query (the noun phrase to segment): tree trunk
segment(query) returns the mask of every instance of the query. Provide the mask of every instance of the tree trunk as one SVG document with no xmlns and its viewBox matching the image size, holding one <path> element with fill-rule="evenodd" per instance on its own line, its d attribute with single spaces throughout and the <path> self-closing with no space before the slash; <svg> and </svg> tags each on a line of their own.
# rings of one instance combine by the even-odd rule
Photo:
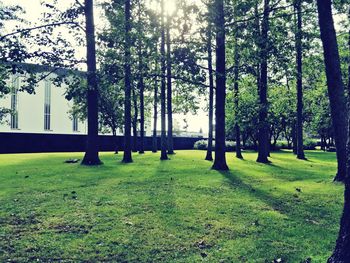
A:
<svg viewBox="0 0 350 263">
<path fill-rule="evenodd" d="M 297 142 L 296 127 L 296 122 L 294 121 L 292 125 L 292 136 L 293 154 L 295 154 L 296 156 L 297 152 Z"/>
<path fill-rule="evenodd" d="M 241 148 L 240 129 L 237 118 L 239 105 L 239 63 L 240 63 L 239 59 L 239 55 L 238 48 L 239 48 L 238 43 L 237 30 L 239 29 L 235 29 L 234 36 L 234 88 L 234 98 L 235 124 L 236 144 L 236 157 L 240 159 L 243 159 Z"/>
<path fill-rule="evenodd" d="M 269 144 L 268 131 L 269 129 L 267 121 L 268 108 L 267 99 L 267 91 L 268 75 L 267 77 L 268 69 L 268 58 L 269 46 L 268 42 L 269 22 L 269 17 L 270 11 L 269 0 L 264 0 L 264 12 L 262 24 L 261 41 L 260 45 L 261 47 L 260 53 L 261 59 L 261 64 L 260 68 L 261 72 L 260 83 L 259 95 L 260 103 L 259 118 L 258 141 L 259 141 L 257 162 L 264 163 L 269 163 L 268 157 L 269 153 Z"/>
<path fill-rule="evenodd" d="M 168 116 L 167 121 L 168 126 L 167 133 L 168 131 L 167 138 L 168 154 L 174 154 L 173 137 L 173 127 L 172 106 L 172 79 L 171 50 L 170 27 L 171 19 L 170 15 L 167 15 L 166 34 L 167 56 L 167 118 Z"/>
<path fill-rule="evenodd" d="M 153 117 L 154 121 L 153 122 L 153 128 L 152 147 L 152 152 L 155 153 L 158 151 L 157 132 L 158 111 L 158 79 L 159 78 L 155 77 L 154 90 L 154 98 Z M 156 58 L 155 65 L 155 69 L 157 75 L 158 73 L 158 61 Z"/>
<path fill-rule="evenodd" d="M 88 123 L 87 146 L 86 151 L 82 163 L 84 165 L 99 165 L 103 163 L 99 160 L 98 118 L 98 85 L 96 73 L 96 55 L 95 32 L 94 22 L 93 5 L 93 0 L 85 0 L 85 8 L 86 30 L 87 56 L 87 68 L 88 72 L 87 81 L 88 90 L 87 93 L 88 115 Z"/>
<path fill-rule="evenodd" d="M 296 0 L 295 5 L 297 16 L 297 29 L 295 37 L 296 47 L 296 53 L 297 75 L 297 129 L 296 127 L 297 133 L 297 159 L 305 160 L 303 141 L 303 98 L 302 65 L 302 7 L 301 0 Z"/>
<path fill-rule="evenodd" d="M 135 90 L 134 86 L 132 89 L 132 93 L 134 109 L 134 114 L 132 124 L 133 134 L 133 138 L 132 150 L 133 152 L 137 152 L 138 150 L 138 144 L 137 146 L 138 140 L 137 128 L 138 124 L 138 110 L 137 95 L 135 91 Z"/>
<path fill-rule="evenodd" d="M 144 85 L 143 66 L 142 51 L 141 40 L 139 40 L 138 55 L 139 57 L 139 81 L 138 86 L 139 84 L 140 98 L 140 137 L 139 154 L 143 154 L 144 152 L 144 140 L 145 124 L 145 120 L 144 101 Z"/>
<path fill-rule="evenodd" d="M 161 3 L 161 155 L 160 159 L 163 160 L 168 160 L 167 151 L 167 147 L 166 126 L 166 71 L 165 50 L 165 33 L 164 12 L 164 0 L 162 0 Z"/>
<path fill-rule="evenodd" d="M 340 230 L 334 251 L 332 255 L 328 260 L 329 263 L 349 262 L 350 256 L 350 185 L 349 181 L 350 175 L 350 136 L 349 129 L 346 133 L 346 121 L 350 120 L 346 114 L 344 90 L 342 79 L 338 47 L 332 14 L 331 0 L 317 0 L 318 11 L 319 15 L 319 22 L 321 33 L 321 37 L 323 44 L 326 69 L 327 80 L 331 109 L 331 115 L 334 128 L 337 149 L 338 163 L 338 173 L 339 179 L 342 179 L 345 184 L 344 202 L 344 209 L 340 224 Z M 340 172 L 344 172 L 339 170 L 339 165 L 343 165 L 343 163 L 339 163 L 339 157 L 344 158 L 346 164 L 345 169 L 345 173 L 340 174 Z M 347 151 L 342 152 L 343 148 L 338 148 L 341 143 L 345 144 L 344 139 L 347 139 Z"/>
<path fill-rule="evenodd" d="M 116 128 L 113 128 L 112 131 L 113 137 L 115 144 L 115 154 L 118 154 L 118 140 L 117 135 Z"/>
<path fill-rule="evenodd" d="M 125 75 L 124 79 L 125 85 L 125 103 L 124 101 L 125 106 L 124 119 L 124 148 L 123 163 L 132 163 L 131 144 L 131 81 L 130 79 L 131 75 L 130 58 L 131 60 L 130 41 L 130 33 L 131 29 L 130 18 L 130 0 L 125 0 L 125 47 L 124 45 L 125 53 L 124 70 Z"/>
<path fill-rule="evenodd" d="M 331 114 L 333 126 L 335 141 L 337 152 L 338 168 L 338 172 L 335 178 L 336 181 L 343 181 L 346 174 L 346 148 L 347 134 L 346 130 L 347 126 L 346 105 L 346 101 L 344 93 L 344 86 L 341 73 L 340 65 L 340 61 L 336 36 L 333 20 L 331 6 L 331 0 L 317 0 L 318 7 L 320 28 L 321 32 L 321 37 L 323 45 L 326 70 L 328 91 L 330 102 Z"/>
<path fill-rule="evenodd" d="M 141 78 L 140 89 L 140 138 L 139 153 L 142 154 L 144 153 L 144 141 L 145 125 L 145 121 L 144 102 L 144 86 L 143 77 Z"/>
<path fill-rule="evenodd" d="M 224 5 L 223 0 L 215 0 L 215 15 L 216 43 L 216 114 L 216 125 L 215 154 L 215 158 L 214 163 L 212 168 L 216 170 L 227 170 L 229 169 L 226 162 L 225 129 L 225 112 L 226 90 L 226 65 L 225 42 L 225 26 L 224 9 Z"/>
<path fill-rule="evenodd" d="M 204 160 L 213 161 L 212 150 L 213 152 L 213 120 L 214 88 L 214 79 L 212 55 L 212 27 L 209 23 L 208 30 L 207 46 L 208 58 L 208 62 L 209 84 L 209 123 L 208 144 L 206 156 Z"/>
</svg>

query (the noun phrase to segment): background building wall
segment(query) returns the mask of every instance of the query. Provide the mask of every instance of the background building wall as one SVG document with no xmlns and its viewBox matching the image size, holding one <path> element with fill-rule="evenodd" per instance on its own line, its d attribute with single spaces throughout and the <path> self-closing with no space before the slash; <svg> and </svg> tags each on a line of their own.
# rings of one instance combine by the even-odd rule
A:
<svg viewBox="0 0 350 263">
<path fill-rule="evenodd" d="M 0 132 L 38 133 L 51 134 L 49 133 L 58 134 L 86 134 L 86 123 L 79 121 L 79 132 L 73 132 L 73 122 L 69 115 L 69 111 L 72 105 L 72 102 L 66 100 L 64 95 L 66 88 L 64 84 L 60 87 L 56 87 L 51 82 L 51 128 L 49 131 L 44 129 L 44 110 L 45 88 L 45 81 L 51 81 L 48 79 L 39 82 L 34 94 L 29 94 L 26 92 L 18 92 L 18 129 L 11 129 L 10 124 L 10 115 L 6 116 L 4 123 L 0 123 Z M 11 107 L 11 94 L 7 94 L 4 98 L 0 99 L 0 106 L 10 109 Z M 24 76 L 20 77 L 19 86 L 24 85 Z M 9 86 L 11 86 L 12 80 L 9 81 Z"/>
</svg>

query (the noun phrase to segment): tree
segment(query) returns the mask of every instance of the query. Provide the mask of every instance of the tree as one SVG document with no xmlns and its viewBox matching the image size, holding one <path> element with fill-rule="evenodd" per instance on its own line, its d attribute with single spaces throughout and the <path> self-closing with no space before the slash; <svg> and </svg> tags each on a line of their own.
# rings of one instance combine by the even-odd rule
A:
<svg viewBox="0 0 350 263">
<path fill-rule="evenodd" d="M 212 153 L 213 147 L 213 129 L 214 97 L 214 73 L 213 68 L 212 47 L 212 25 L 211 21 L 208 22 L 207 37 L 207 43 L 208 63 L 209 85 L 209 120 L 208 141 L 208 145 L 205 160 L 212 161 L 213 161 Z"/>
<path fill-rule="evenodd" d="M 319 22 L 324 52 L 327 80 L 333 124 L 336 136 L 336 144 L 343 143 L 346 136 L 346 131 L 344 123 L 346 119 L 345 110 L 345 103 L 344 88 L 342 80 L 338 47 L 332 14 L 332 5 L 331 0 L 318 0 L 317 4 L 319 16 Z M 339 159 L 339 154 L 345 154 L 341 158 L 347 158 L 346 172 L 345 177 L 342 178 L 345 184 L 344 203 L 343 213 L 340 224 L 340 229 L 333 255 L 328 260 L 329 263 L 342 262 L 348 262 L 350 255 L 350 183 L 349 179 L 350 173 L 350 156 L 349 152 L 350 148 L 350 133 L 348 133 L 348 144 L 347 142 L 348 155 L 340 151 L 341 149 L 337 148 L 337 154 Z M 337 130 L 339 128 L 342 130 Z"/>
<path fill-rule="evenodd" d="M 296 47 L 297 81 L 297 129 L 297 158 L 302 160 L 306 159 L 304 154 L 303 143 L 303 90 L 302 59 L 302 4 L 301 0 L 295 0 L 295 8 L 297 15 L 297 29 L 295 39 Z"/>
<path fill-rule="evenodd" d="M 87 149 L 84 157 L 82 161 L 82 165 L 99 165 L 102 163 L 99 158 L 98 139 L 98 85 L 96 73 L 96 55 L 95 32 L 94 22 L 93 7 L 93 0 L 85 0 L 85 8 L 86 30 L 87 56 L 87 85 L 88 89 L 87 93 L 88 113 L 88 126 L 87 145 Z"/>
<path fill-rule="evenodd" d="M 165 32 L 164 11 L 164 0 L 161 0 L 161 48 L 160 46 L 161 52 L 161 155 L 160 159 L 163 160 L 168 160 L 167 151 L 166 125 L 166 77 L 165 44 Z"/>
<path fill-rule="evenodd" d="M 153 127 L 152 146 L 152 152 L 155 153 L 158 151 L 158 144 L 157 131 L 158 111 L 158 101 L 159 103 L 158 94 L 158 78 L 156 75 L 154 78 L 154 91 L 153 110 L 153 119 L 154 119 L 153 123 Z M 154 65 L 156 74 L 158 74 L 159 69 L 158 68 L 158 51 L 158 46 L 157 48 L 158 40 L 155 48 L 156 50 L 155 62 Z"/>
<path fill-rule="evenodd" d="M 173 135 L 173 118 L 172 113 L 173 115 L 172 102 L 172 70 L 171 49 L 171 38 L 170 33 L 171 19 L 171 15 L 167 13 L 166 34 L 167 58 L 166 61 L 167 67 L 166 65 L 167 71 L 167 121 L 168 127 L 167 132 L 168 132 L 167 136 L 167 140 L 168 154 L 174 154 Z"/>
<path fill-rule="evenodd" d="M 347 136 L 346 131 L 347 123 L 346 125 L 347 117 L 345 112 L 346 104 L 344 92 L 344 88 L 340 66 L 340 60 L 338 50 L 338 46 L 331 11 L 331 2 L 327 0 L 326 2 L 318 1 L 318 9 L 322 43 L 323 43 L 325 64 L 326 67 L 327 83 L 330 103 L 332 120 L 334 129 L 335 144 L 337 149 L 338 171 L 335 180 L 342 181 L 345 179 L 346 171 L 346 146 Z"/>
<path fill-rule="evenodd" d="M 236 28 L 234 32 L 234 108 L 236 112 L 235 116 L 238 116 L 237 112 L 239 107 L 239 69 L 240 63 L 238 39 L 238 28 Z M 241 138 L 240 129 L 238 121 L 238 119 L 235 119 L 235 123 L 236 151 L 236 157 L 240 159 L 244 159 L 243 158 L 241 150 Z"/>
<path fill-rule="evenodd" d="M 216 123 L 215 132 L 216 136 L 215 143 L 215 159 L 212 168 L 216 170 L 220 170 L 224 171 L 229 169 L 226 163 L 225 128 L 225 112 L 226 90 L 226 58 L 225 51 L 226 53 L 225 42 L 225 30 L 224 5 L 223 0 L 215 0 L 215 17 L 216 43 L 216 114 L 215 112 L 216 119 Z"/>
<path fill-rule="evenodd" d="M 259 98 L 260 102 L 259 121 L 258 142 L 259 140 L 258 155 L 257 162 L 264 163 L 269 163 L 268 157 L 269 153 L 269 143 L 267 117 L 268 108 L 267 99 L 268 72 L 268 64 L 269 40 L 268 35 L 269 29 L 270 4 L 269 0 L 264 0 L 264 13 L 263 15 L 260 44 L 260 56 L 261 61 L 260 68 Z"/>
<path fill-rule="evenodd" d="M 124 105 L 125 109 L 124 116 L 124 150 L 123 163 L 132 163 L 131 142 L 131 78 L 131 69 L 130 65 L 131 53 L 130 49 L 131 45 L 130 40 L 130 34 L 131 28 L 130 19 L 131 13 L 130 0 L 125 0 L 125 38 L 124 49 L 125 53 L 124 62 L 124 71 L 125 75 L 124 77 L 125 85 L 124 89 L 125 95 L 125 100 Z"/>
</svg>

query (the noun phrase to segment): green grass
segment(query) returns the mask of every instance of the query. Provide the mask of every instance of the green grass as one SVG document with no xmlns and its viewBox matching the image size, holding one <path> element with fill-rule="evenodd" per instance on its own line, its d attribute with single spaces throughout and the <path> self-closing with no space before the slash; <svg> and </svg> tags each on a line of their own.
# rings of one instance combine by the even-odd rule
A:
<svg viewBox="0 0 350 263">
<path fill-rule="evenodd" d="M 256 153 L 244 153 L 245 160 L 235 159 L 233 153 L 226 155 L 231 171 L 221 173 L 210 169 L 211 163 L 203 160 L 206 152 L 196 151 L 178 151 L 171 161 L 159 161 L 159 154 L 134 155 L 134 163 L 126 165 L 120 163 L 122 156 L 106 153 L 101 155 L 104 165 L 100 167 L 84 167 L 77 164 L 62 163 L 69 158 L 82 158 L 80 153 L 0 155 L 0 262 L 11 261 L 15 262 L 52 261 L 75 262 L 79 261 L 138 262 L 270 262 L 281 257 L 285 262 L 304 262 L 308 257 L 314 262 L 325 262 L 334 247 L 342 205 L 343 185 L 331 183 L 336 171 L 336 162 L 334 153 L 307 152 L 308 161 L 299 161 L 289 152 L 273 153 L 271 165 L 256 164 Z"/>
</svg>

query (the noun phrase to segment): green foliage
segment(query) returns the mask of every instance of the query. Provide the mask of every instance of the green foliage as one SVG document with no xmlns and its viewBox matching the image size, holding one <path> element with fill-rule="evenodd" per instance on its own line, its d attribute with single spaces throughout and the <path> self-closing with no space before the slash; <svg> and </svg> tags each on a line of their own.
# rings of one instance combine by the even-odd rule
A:
<svg viewBox="0 0 350 263">
<path fill-rule="evenodd" d="M 307 138 L 309 139 L 305 139 L 304 142 L 304 149 L 307 150 L 315 150 L 317 145 L 317 140 L 311 139 Z"/>
</svg>

